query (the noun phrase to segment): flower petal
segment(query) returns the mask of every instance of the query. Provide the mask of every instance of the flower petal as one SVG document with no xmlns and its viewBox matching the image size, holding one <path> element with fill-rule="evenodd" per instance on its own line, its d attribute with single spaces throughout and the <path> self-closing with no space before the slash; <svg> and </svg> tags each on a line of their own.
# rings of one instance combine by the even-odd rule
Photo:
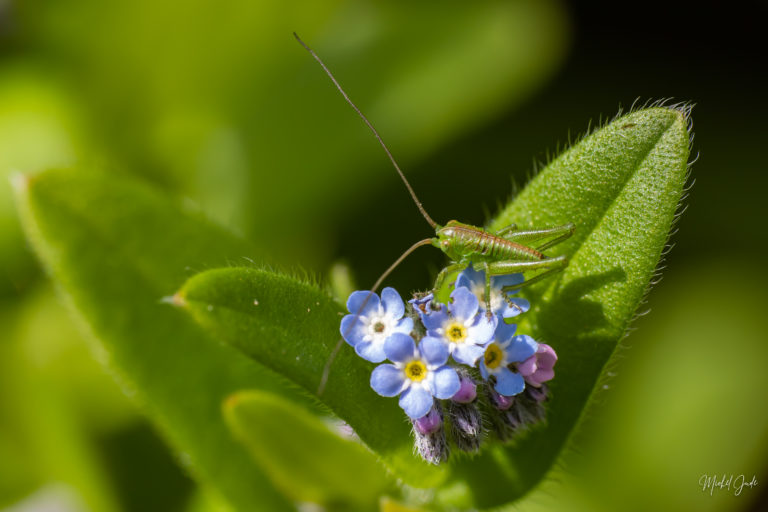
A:
<svg viewBox="0 0 768 512">
<path fill-rule="evenodd" d="M 404 410 L 409 417 L 413 419 L 418 419 L 427 414 L 432 407 L 434 401 L 432 396 L 428 390 L 420 386 L 412 386 L 401 394 L 399 402 L 400 407 Z"/>
<path fill-rule="evenodd" d="M 453 316 L 460 321 L 464 321 L 475 317 L 479 308 L 479 302 L 477 298 L 469 289 L 461 287 L 462 288 L 457 288 L 450 294 L 453 301 L 448 307 Z"/>
<path fill-rule="evenodd" d="M 405 305 L 397 291 L 394 288 L 389 287 L 382 289 L 381 296 L 381 303 L 383 306 L 385 313 L 389 316 L 396 319 L 402 318 L 405 312 Z"/>
<path fill-rule="evenodd" d="M 431 335 L 440 336 L 436 332 L 439 328 L 440 330 L 449 318 L 445 308 L 441 307 L 441 309 L 436 311 L 431 312 L 428 314 L 420 314 L 420 317 L 425 327 Z"/>
<path fill-rule="evenodd" d="M 379 296 L 374 293 L 369 291 L 354 291 L 349 297 L 347 303 L 347 308 L 350 313 L 366 316 L 377 311 L 380 304 Z"/>
<path fill-rule="evenodd" d="M 428 366 L 434 368 L 442 366 L 447 362 L 449 355 L 448 346 L 442 338 L 426 336 L 420 342 L 419 349 Z"/>
<path fill-rule="evenodd" d="M 476 365 L 478 359 L 484 354 L 485 350 L 484 346 L 469 344 L 464 343 L 456 346 L 453 351 L 452 354 L 453 359 L 458 363 L 467 365 L 473 367 Z"/>
<path fill-rule="evenodd" d="M 535 373 L 537 369 L 537 358 L 535 354 L 517 365 L 517 369 L 522 376 L 527 379 Z"/>
<path fill-rule="evenodd" d="M 530 383 L 536 387 L 540 387 L 542 383 L 546 382 L 553 379 L 555 373 L 553 369 L 542 369 L 540 368 L 532 375 L 526 378 Z"/>
<path fill-rule="evenodd" d="M 545 344 L 539 344 L 537 352 L 538 365 L 539 367 L 552 368 L 555 364 L 558 358 L 554 350 L 549 345 Z"/>
<path fill-rule="evenodd" d="M 444 366 L 431 373 L 432 378 L 429 383 L 432 394 L 439 399 L 447 399 L 453 397 L 459 390 L 461 386 L 461 383 L 457 373 L 452 367 Z"/>
<path fill-rule="evenodd" d="M 468 342 L 474 344 L 485 345 L 494 339 L 494 335 L 498 324 L 498 318 L 495 314 L 489 319 L 486 315 L 481 313 L 475 319 L 474 323 L 469 326 L 467 330 Z"/>
<path fill-rule="evenodd" d="M 523 282 L 524 278 L 522 274 L 518 273 L 510 274 L 496 276 L 492 276 L 492 286 L 495 288 L 501 289 L 504 287 L 517 285 Z M 505 293 L 517 293 L 517 290 L 510 292 Z"/>
<path fill-rule="evenodd" d="M 502 346 L 506 346 L 509 341 L 511 341 L 516 331 L 516 324 L 508 324 L 501 320 L 499 320 L 494 335 L 495 342 Z"/>
<path fill-rule="evenodd" d="M 383 347 L 384 353 L 388 359 L 394 362 L 404 362 L 408 361 L 414 357 L 415 349 L 415 342 L 410 336 L 402 333 L 394 333 L 385 340 Z"/>
<path fill-rule="evenodd" d="M 360 342 L 361 342 L 365 334 L 364 324 L 359 315 L 353 314 L 348 314 L 342 318 L 340 326 L 340 332 L 345 341 L 349 344 L 354 347 Z"/>
<path fill-rule="evenodd" d="M 530 307 L 530 303 L 528 300 L 521 298 L 509 298 L 505 303 L 502 312 L 502 316 L 505 318 L 510 318 L 529 311 Z M 514 306 L 509 305 L 510 301 Z"/>
<path fill-rule="evenodd" d="M 389 397 L 398 395 L 403 389 L 405 382 L 405 376 L 403 371 L 398 369 L 394 365 L 388 364 L 383 364 L 376 367 L 371 374 L 370 384 L 375 392 L 382 396 Z"/>
<path fill-rule="evenodd" d="M 489 372 L 488 372 L 483 360 L 480 360 L 478 367 L 480 371 L 482 378 L 487 381 L 489 378 Z"/>
<path fill-rule="evenodd" d="M 413 329 L 413 319 L 410 317 L 406 317 L 399 320 L 397 324 L 393 327 L 392 332 L 397 333 L 410 334 Z"/>
<path fill-rule="evenodd" d="M 358 343 L 354 347 L 356 353 L 362 358 L 371 362 L 378 363 L 383 361 L 387 358 L 382 343 L 375 343 L 371 341 L 363 341 Z"/>
<path fill-rule="evenodd" d="M 538 348 L 538 343 L 531 337 L 527 335 L 517 335 L 512 339 L 512 343 L 506 348 L 507 358 L 508 362 L 521 362 L 526 360 L 530 357 L 535 354 Z M 536 366 L 541 366 L 538 362 Z"/>
<path fill-rule="evenodd" d="M 414 297 L 407 302 L 411 304 L 412 308 L 417 311 L 420 315 L 425 314 L 429 314 L 432 312 L 431 305 L 432 307 L 433 293 L 430 292 L 423 296 L 419 298 Z"/>
<path fill-rule="evenodd" d="M 455 286 L 456 288 L 463 287 L 472 290 L 473 285 L 484 284 L 485 279 L 485 275 L 484 271 L 475 271 L 472 265 L 470 263 L 457 277 Z"/>
<path fill-rule="evenodd" d="M 509 370 L 508 368 L 504 367 L 496 376 L 497 382 L 494 388 L 499 394 L 506 396 L 513 396 L 522 392 L 525 387 L 525 382 L 522 376 Z"/>
</svg>

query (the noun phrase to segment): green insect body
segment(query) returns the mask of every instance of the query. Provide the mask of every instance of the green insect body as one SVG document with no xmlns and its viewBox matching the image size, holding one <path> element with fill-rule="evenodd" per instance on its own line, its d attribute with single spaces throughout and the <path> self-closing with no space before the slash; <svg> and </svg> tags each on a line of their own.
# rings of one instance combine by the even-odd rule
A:
<svg viewBox="0 0 768 512">
<path fill-rule="evenodd" d="M 451 220 L 444 226 L 436 226 L 436 238 L 430 239 L 431 244 L 441 250 L 453 261 L 438 274 L 433 290 L 434 294 L 443 287 L 446 278 L 454 272 L 462 270 L 471 264 L 475 270 L 483 270 L 486 277 L 486 311 L 490 311 L 490 280 L 492 276 L 543 269 L 544 271 L 518 285 L 506 287 L 503 291 L 507 292 L 542 279 L 551 273 L 561 270 L 568 264 L 566 256 L 548 257 L 541 252 L 572 235 L 575 226 L 571 224 L 546 229 L 518 230 L 516 225 L 507 226 L 495 234 L 477 227 Z M 546 239 L 550 241 L 534 248 L 521 242 L 532 242 Z"/>
<path fill-rule="evenodd" d="M 564 255 L 549 258 L 542 252 L 570 237 L 576 227 L 571 223 L 551 228 L 519 230 L 513 223 L 494 234 L 478 227 L 452 220 L 444 226 L 438 225 L 427 213 L 383 140 L 367 118 L 350 99 L 332 74 L 315 52 L 294 33 L 294 36 L 321 66 L 344 98 L 367 125 L 381 145 L 404 183 L 421 214 L 435 231 L 436 236 L 419 241 L 404 252 L 379 278 L 370 290 L 372 296 L 388 275 L 415 249 L 427 245 L 432 245 L 440 249 L 453 261 L 438 273 L 432 292 L 435 296 L 444 286 L 449 276 L 472 265 L 475 270 L 483 270 L 485 274 L 485 303 L 487 314 L 491 316 L 491 278 L 495 276 L 534 271 L 538 273 L 516 285 L 503 287 L 505 298 L 509 301 L 506 293 L 537 282 L 566 267 L 568 258 Z M 326 364 L 318 390 L 318 395 L 322 393 L 327 379 L 331 364 L 344 340 L 340 340 Z M 358 317 L 367 302 L 367 298 L 357 313 Z M 527 244 L 541 244 L 533 247 Z"/>
</svg>

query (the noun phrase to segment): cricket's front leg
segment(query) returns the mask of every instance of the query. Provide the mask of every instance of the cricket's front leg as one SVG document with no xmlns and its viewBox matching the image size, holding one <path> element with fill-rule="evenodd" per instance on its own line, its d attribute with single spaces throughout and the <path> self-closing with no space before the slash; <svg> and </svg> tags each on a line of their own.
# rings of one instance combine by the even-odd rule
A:
<svg viewBox="0 0 768 512">
<path fill-rule="evenodd" d="M 539 281 L 547 277 L 553 273 L 563 270 L 567 265 L 568 261 L 565 255 L 555 257 L 542 259 L 537 261 L 501 261 L 489 263 L 487 268 L 486 275 L 505 275 L 515 273 L 520 273 L 532 270 L 545 269 L 545 271 L 537 275 L 518 284 L 503 287 L 502 291 L 507 292 L 519 289 Z"/>
<path fill-rule="evenodd" d="M 432 292 L 434 297 L 436 296 L 439 290 L 443 287 L 448 276 L 453 272 L 457 271 L 462 270 L 466 268 L 466 264 L 460 263 L 454 263 L 450 264 L 441 270 L 437 276 Z"/>
</svg>

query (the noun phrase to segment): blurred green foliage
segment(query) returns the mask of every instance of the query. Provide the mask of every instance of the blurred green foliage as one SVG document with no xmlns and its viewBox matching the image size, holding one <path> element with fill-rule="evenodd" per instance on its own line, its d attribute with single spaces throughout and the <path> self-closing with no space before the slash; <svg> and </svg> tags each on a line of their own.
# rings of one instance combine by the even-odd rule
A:
<svg viewBox="0 0 768 512">
<path fill-rule="evenodd" d="M 393 481 L 371 452 L 352 439 L 342 439 L 317 417 L 302 410 L 281 397 L 260 391 L 243 391 L 231 396 L 224 404 L 224 412 L 227 423 L 257 461 L 268 470 L 274 483 L 296 501 L 322 504 L 334 509 L 347 508 L 351 510 L 377 509 L 379 498 L 394 488 Z"/>
<path fill-rule="evenodd" d="M 713 511 L 748 508 L 761 491 L 746 489 L 741 497 L 702 493 L 697 482 L 703 473 L 744 473 L 765 481 L 768 420 L 760 407 L 765 395 L 764 295 L 766 232 L 753 220 L 761 218 L 763 105 L 744 71 L 732 68 L 720 82 L 716 51 L 686 52 L 689 65 L 679 66 L 679 53 L 627 32 L 607 35 L 568 16 L 559 1 L 478 2 L 466 7 L 434 2 L 193 2 L 15 0 L 0 5 L 0 175 L 65 166 L 138 176 L 171 202 L 186 201 L 259 247 L 238 253 L 322 272 L 338 257 L 347 258 L 364 287 L 425 228 L 374 141 L 289 34 L 296 30 L 322 54 L 355 100 L 381 130 L 433 216 L 440 220 L 451 216 L 481 225 L 483 210 L 508 199 L 510 177 L 523 184 L 532 156 L 586 127 L 586 119 L 613 113 L 618 103 L 673 94 L 701 103 L 694 115 L 703 158 L 694 171 L 699 178 L 670 259 L 669 277 L 649 296 L 655 312 L 637 322 L 612 387 L 588 418 L 594 425 L 575 442 L 578 449 L 518 508 L 536 510 L 692 509 Z M 192 484 L 181 468 L 189 455 L 167 453 L 96 359 L 104 359 L 53 296 L 23 240 L 7 186 L 0 188 L 0 504 L 55 502 L 74 510 L 228 510 L 218 495 Z M 594 29 L 603 61 L 576 55 L 558 76 L 571 40 L 572 22 L 579 37 Z M 394 283 L 429 283 L 426 257 L 416 256 L 393 276 Z M 117 257 L 104 263 L 117 275 L 132 263 Z M 648 57 L 621 53 L 628 43 L 644 47 Z M 734 94 L 751 103 L 749 109 L 734 107 Z M 387 212 L 394 197 L 405 206 Z M 624 27 L 626 16 L 604 24 Z"/>
</svg>

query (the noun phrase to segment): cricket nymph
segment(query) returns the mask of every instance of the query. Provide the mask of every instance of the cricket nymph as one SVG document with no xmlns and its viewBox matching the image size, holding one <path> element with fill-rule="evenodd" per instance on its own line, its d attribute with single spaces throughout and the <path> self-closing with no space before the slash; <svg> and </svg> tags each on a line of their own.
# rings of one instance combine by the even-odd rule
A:
<svg viewBox="0 0 768 512">
<path fill-rule="evenodd" d="M 435 293 L 442 287 L 447 276 L 470 265 L 477 270 L 484 270 L 488 283 L 485 287 L 490 288 L 490 278 L 494 276 L 540 269 L 545 270 L 519 285 L 528 285 L 564 268 L 567 264 L 567 256 L 548 257 L 542 251 L 573 235 L 575 227 L 572 223 L 550 228 L 527 230 L 519 230 L 514 223 L 493 234 L 481 228 L 451 220 L 444 226 L 435 226 L 437 238 L 428 239 L 432 245 L 442 250 L 453 262 L 442 270 L 438 275 L 434 287 Z M 533 247 L 523 244 L 543 240 L 549 240 L 539 246 Z M 486 295 L 486 301 L 491 300 L 489 291 Z M 512 291 L 516 287 L 508 287 L 505 292 Z"/>
<path fill-rule="evenodd" d="M 437 238 L 432 239 L 432 245 L 438 247 L 450 258 L 455 261 L 461 261 L 466 255 L 471 254 L 473 262 L 478 263 L 485 261 L 495 261 L 511 259 L 537 261 L 545 258 L 542 253 L 532 248 L 511 241 L 477 227 L 452 220 L 436 230 Z"/>
<path fill-rule="evenodd" d="M 379 277 L 370 290 L 369 297 L 374 296 L 377 289 L 394 268 L 417 248 L 432 245 L 442 250 L 453 261 L 438 273 L 433 289 L 434 296 L 443 288 L 449 276 L 471 265 L 475 271 L 485 271 L 485 303 L 487 314 L 491 316 L 491 277 L 533 271 L 534 275 L 517 284 L 503 287 L 502 291 L 504 295 L 521 287 L 529 285 L 565 268 L 568 258 L 564 255 L 549 257 L 542 252 L 573 235 L 575 227 L 572 223 L 541 229 L 518 230 L 516 224 L 511 224 L 494 233 L 489 232 L 481 228 L 451 220 L 444 226 L 440 226 L 429 216 L 385 143 L 368 119 L 351 100 L 330 71 L 316 53 L 294 33 L 297 40 L 321 66 L 343 97 L 369 128 L 382 147 L 412 198 L 415 205 L 428 224 L 435 230 L 436 237 L 424 239 L 413 244 Z M 327 379 L 331 363 L 342 343 L 342 338 L 333 351 L 323 371 L 318 389 L 318 396 L 322 393 Z M 368 301 L 364 299 L 359 306 L 359 310 L 347 327 L 347 332 L 351 332 Z M 535 243 L 541 244 L 537 246 L 529 246 Z"/>
</svg>

